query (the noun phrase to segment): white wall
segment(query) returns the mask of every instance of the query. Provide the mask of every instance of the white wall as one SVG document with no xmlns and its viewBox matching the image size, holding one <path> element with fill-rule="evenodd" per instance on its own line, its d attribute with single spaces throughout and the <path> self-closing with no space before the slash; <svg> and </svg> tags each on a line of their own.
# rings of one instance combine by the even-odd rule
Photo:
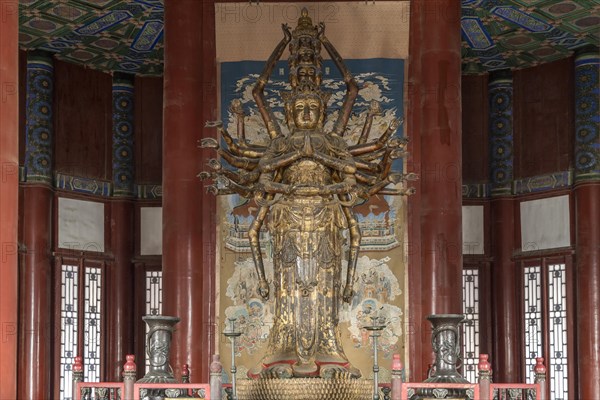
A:
<svg viewBox="0 0 600 400">
<path fill-rule="evenodd" d="M 484 254 L 484 207 L 478 205 L 476 206 L 462 206 L 462 228 L 463 250 L 463 254 Z"/>
<path fill-rule="evenodd" d="M 140 255 L 162 255 L 162 207 L 140 207 Z"/>
<path fill-rule="evenodd" d="M 58 247 L 62 248 L 79 250 L 105 252 L 104 233 L 104 203 L 99 202 L 79 200 L 60 197 L 58 201 Z"/>
<path fill-rule="evenodd" d="M 548 198 L 521 202 L 520 206 L 521 222 L 521 247 L 522 251 L 531 251 L 556 248 L 565 247 L 570 245 L 570 230 L 569 197 L 567 195 Z"/>
</svg>

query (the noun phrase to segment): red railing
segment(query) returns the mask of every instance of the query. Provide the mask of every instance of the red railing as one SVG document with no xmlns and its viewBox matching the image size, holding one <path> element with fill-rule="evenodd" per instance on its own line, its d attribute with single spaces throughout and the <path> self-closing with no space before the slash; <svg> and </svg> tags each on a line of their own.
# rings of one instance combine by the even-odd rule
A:
<svg viewBox="0 0 600 400">
<path fill-rule="evenodd" d="M 204 384 L 189 383 L 189 369 L 187 364 L 183 366 L 182 373 L 182 383 L 174 383 L 170 384 L 160 383 L 136 383 L 136 373 L 137 369 L 134 355 L 126 355 L 126 362 L 123 367 L 123 382 L 83 382 L 83 362 L 82 357 L 75 357 L 75 362 L 72 367 L 73 375 L 73 400 L 138 400 L 144 397 L 144 393 L 160 390 L 161 395 L 163 393 L 168 397 L 181 397 L 206 400 L 210 400 L 210 385 Z"/>
<path fill-rule="evenodd" d="M 537 399 L 541 399 L 541 389 L 539 384 L 508 384 L 490 384 L 490 397 L 499 400 L 527 400 L 531 398 Z M 534 393 L 533 397 L 528 395 Z"/>
<path fill-rule="evenodd" d="M 142 394 L 144 390 L 151 390 L 153 389 L 163 391 L 166 395 L 166 397 L 182 397 L 189 398 L 209 400 L 210 398 L 210 386 L 207 384 L 181 383 L 166 384 L 164 383 L 157 383 L 153 384 L 149 383 L 135 383 L 133 392 L 134 392 L 133 400 L 139 400 L 145 396 Z"/>
<path fill-rule="evenodd" d="M 414 395 L 426 391 L 436 397 L 455 391 L 464 391 L 468 398 L 473 400 L 512 399 L 528 400 L 532 398 L 536 400 L 546 400 L 546 369 L 543 363 L 543 358 L 536 358 L 535 384 L 507 383 L 491 383 L 492 372 L 487 354 L 480 354 L 478 367 L 479 375 L 478 383 L 459 384 L 443 383 L 403 382 L 403 369 L 398 356 L 394 357 L 392 369 L 392 382 L 380 384 L 380 398 L 395 400 L 408 400 Z M 83 365 L 81 357 L 76 357 L 76 361 L 73 366 L 74 388 L 73 399 L 78 400 L 139 400 L 149 391 L 159 390 L 169 397 L 183 397 L 209 400 L 211 397 L 210 384 L 177 383 L 173 384 L 147 383 L 136 383 L 136 367 L 133 355 L 128 355 L 123 374 L 123 382 L 83 382 Z M 189 382 L 189 369 L 184 365 L 184 382 Z M 220 399 L 221 393 L 215 393 L 215 398 Z M 227 388 L 232 385 L 223 384 L 222 388 Z M 215 390 L 222 386 L 218 383 Z"/>
<path fill-rule="evenodd" d="M 411 383 L 402 383 L 401 399 L 409 399 L 423 389 L 430 389 L 433 394 L 434 398 L 445 398 L 449 391 L 456 390 L 465 391 L 470 399 L 477 400 L 481 400 L 479 384 L 468 384 L 436 383 L 417 383 L 411 382 Z"/>
<path fill-rule="evenodd" d="M 118 400 L 123 399 L 124 387 L 124 382 L 78 382 L 75 386 L 75 400 Z"/>
</svg>

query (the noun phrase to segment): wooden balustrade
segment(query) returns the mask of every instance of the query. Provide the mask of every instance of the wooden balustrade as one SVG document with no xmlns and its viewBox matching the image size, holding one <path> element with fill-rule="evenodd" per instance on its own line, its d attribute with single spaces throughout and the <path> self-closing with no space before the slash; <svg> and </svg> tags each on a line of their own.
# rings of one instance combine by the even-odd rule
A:
<svg viewBox="0 0 600 400">
<path fill-rule="evenodd" d="M 124 383 L 120 382 L 79 382 L 74 386 L 76 393 L 75 400 L 117 400 L 126 399 L 123 397 L 124 389 Z"/>
<path fill-rule="evenodd" d="M 478 370 L 479 374 L 478 383 L 461 384 L 439 383 L 403 382 L 403 369 L 398 355 L 394 356 L 392 368 L 392 383 L 380 383 L 380 398 L 386 400 L 402 400 L 409 399 L 420 390 L 429 390 L 438 396 L 453 390 L 464 390 L 470 399 L 477 400 L 531 399 L 540 400 L 547 400 L 546 385 L 546 370 L 543 357 L 536 358 L 535 375 L 535 384 L 507 383 L 492 383 L 492 369 L 487 354 L 481 354 L 479 358 Z M 83 382 L 83 361 L 81 357 L 76 357 L 73 366 L 73 376 L 74 400 L 139 400 L 148 391 L 159 390 L 169 398 L 185 397 L 209 400 L 211 396 L 211 389 L 209 384 L 195 384 L 189 383 L 189 369 L 187 365 L 183 366 L 182 383 L 167 384 L 157 383 L 136 383 L 136 367 L 134 355 L 126 355 L 127 360 L 123 367 L 123 382 Z M 225 384 L 221 385 L 230 398 L 229 390 L 232 385 Z M 213 400 L 221 398 L 220 393 L 216 393 Z"/>
<path fill-rule="evenodd" d="M 145 397 L 144 392 L 146 391 L 159 390 L 165 394 L 165 399 L 175 399 L 179 397 L 208 400 L 210 399 L 210 384 L 182 383 L 174 383 L 170 384 L 162 383 L 136 383 L 134 386 L 134 395 L 133 400 L 139 400 Z"/>
</svg>

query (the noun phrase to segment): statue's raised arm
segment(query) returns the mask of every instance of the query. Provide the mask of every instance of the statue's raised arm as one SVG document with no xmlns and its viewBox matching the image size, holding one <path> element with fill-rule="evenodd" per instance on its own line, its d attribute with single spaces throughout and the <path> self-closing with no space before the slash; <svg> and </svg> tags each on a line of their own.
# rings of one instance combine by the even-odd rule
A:
<svg viewBox="0 0 600 400">
<path fill-rule="evenodd" d="M 347 88 L 345 98 L 337 120 L 331 133 L 343 136 L 345 131 L 356 99 L 358 94 L 358 86 L 350 71 L 345 64 L 342 58 L 333 45 L 324 34 L 325 26 L 322 22 L 319 25 L 319 32 L 318 37 L 332 59 L 342 76 Z"/>
<path fill-rule="evenodd" d="M 271 139 L 275 138 L 281 135 L 280 128 L 271 110 L 267 104 L 264 93 L 264 89 L 277 62 L 281 57 L 286 46 L 290 41 L 292 36 L 289 28 L 287 24 L 283 24 L 282 29 L 284 33 L 284 38 L 279 42 L 267 62 L 253 89 L 252 93 L 258 109 L 262 117 L 268 132 Z"/>
</svg>

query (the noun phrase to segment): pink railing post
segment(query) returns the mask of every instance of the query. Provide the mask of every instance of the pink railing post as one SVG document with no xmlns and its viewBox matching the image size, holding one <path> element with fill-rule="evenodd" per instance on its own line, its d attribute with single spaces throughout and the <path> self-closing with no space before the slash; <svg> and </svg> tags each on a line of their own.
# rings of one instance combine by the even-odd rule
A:
<svg viewBox="0 0 600 400">
<path fill-rule="evenodd" d="M 547 400 L 546 381 L 546 368 L 544 364 L 544 357 L 536 357 L 536 364 L 534 368 L 535 376 L 535 383 L 540 385 L 540 400 Z"/>
<path fill-rule="evenodd" d="M 220 357 L 217 353 L 212 356 L 212 361 L 210 365 L 210 376 L 209 381 L 212 399 L 210 400 L 221 400 L 222 390 L 222 365 L 220 361 Z"/>
<path fill-rule="evenodd" d="M 488 400 L 492 399 L 492 393 L 490 393 L 490 386 L 492 374 L 491 365 L 488 360 L 489 357 L 488 354 L 479 354 L 478 373 L 478 381 L 480 388 L 480 394 L 481 400 Z"/>
<path fill-rule="evenodd" d="M 83 358 L 80 356 L 76 356 L 73 363 L 72 368 L 73 376 L 72 380 L 73 388 L 72 386 L 73 394 L 73 399 L 76 400 L 80 399 L 80 395 L 77 383 L 83 382 L 84 371 L 83 373 Z"/>
<path fill-rule="evenodd" d="M 391 377 L 392 395 L 392 400 L 401 400 L 401 396 L 403 380 L 403 368 L 402 364 L 400 360 L 400 354 L 394 354 L 393 356 Z"/>
<path fill-rule="evenodd" d="M 132 400 L 134 397 L 134 385 L 136 381 L 137 376 L 137 368 L 135 362 L 135 355 L 126 355 L 126 361 L 123 367 L 123 377 L 124 387 L 123 400 Z"/>
<path fill-rule="evenodd" d="M 190 376 L 189 365 L 187 364 L 183 364 L 182 368 L 181 379 L 182 383 L 190 383 Z"/>
</svg>

